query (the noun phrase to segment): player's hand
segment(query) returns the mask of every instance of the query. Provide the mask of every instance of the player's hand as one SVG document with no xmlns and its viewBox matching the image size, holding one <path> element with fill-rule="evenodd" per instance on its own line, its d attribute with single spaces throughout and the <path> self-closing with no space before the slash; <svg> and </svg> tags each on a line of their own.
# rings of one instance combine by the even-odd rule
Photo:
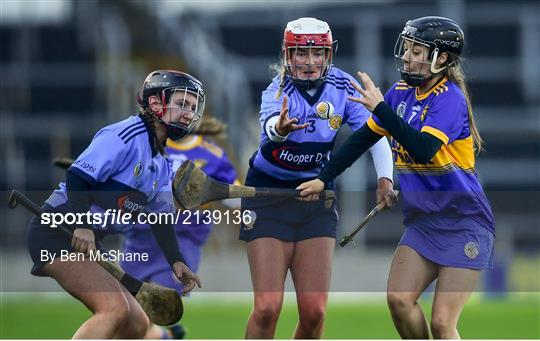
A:
<svg viewBox="0 0 540 341">
<path fill-rule="evenodd" d="M 398 200 L 397 196 L 393 189 L 393 182 L 387 178 L 383 177 L 378 180 L 378 184 L 376 194 L 377 204 L 383 201 L 386 203 L 384 208 L 391 208 Z"/>
<path fill-rule="evenodd" d="M 298 118 L 294 118 L 290 119 L 288 113 L 288 97 L 284 96 L 282 104 L 282 107 L 278 121 L 276 122 L 275 129 L 278 134 L 282 136 L 287 136 L 290 132 L 302 129 L 304 129 L 309 126 L 309 123 L 301 124 L 302 125 L 297 124 L 298 122 Z"/>
<path fill-rule="evenodd" d="M 384 97 L 380 90 L 380 88 L 376 87 L 370 77 L 365 73 L 359 71 L 357 73 L 364 87 L 363 89 L 360 85 L 355 82 L 351 81 L 351 85 L 364 97 L 358 98 L 349 96 L 348 99 L 362 104 L 372 113 L 375 108 L 380 102 L 384 101 Z"/>
<path fill-rule="evenodd" d="M 92 251 L 96 250 L 95 242 L 95 238 L 94 234 L 92 230 L 87 228 L 78 228 L 74 230 L 72 241 L 71 245 L 74 249 L 84 254 L 88 254 Z"/>
<path fill-rule="evenodd" d="M 177 262 L 173 264 L 173 271 L 175 275 L 180 281 L 184 287 L 182 291 L 182 295 L 185 295 L 197 286 L 199 288 L 201 288 L 201 283 L 199 278 L 196 274 L 191 271 L 187 265 L 181 262 Z"/>
<path fill-rule="evenodd" d="M 300 194 L 301 197 L 300 200 L 307 201 L 315 201 L 319 199 L 319 195 L 324 189 L 325 183 L 318 179 L 315 179 L 310 181 L 305 182 L 299 185 L 296 189 L 301 191 Z"/>
</svg>

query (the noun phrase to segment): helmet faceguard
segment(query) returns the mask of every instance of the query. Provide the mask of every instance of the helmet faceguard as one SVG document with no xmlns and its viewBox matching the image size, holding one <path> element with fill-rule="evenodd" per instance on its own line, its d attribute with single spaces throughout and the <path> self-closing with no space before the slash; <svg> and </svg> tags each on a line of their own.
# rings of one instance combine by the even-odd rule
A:
<svg viewBox="0 0 540 341">
<path fill-rule="evenodd" d="M 201 82 L 188 74 L 172 70 L 159 70 L 150 73 L 143 84 L 142 88 L 139 92 L 138 99 L 139 103 L 146 111 L 151 113 L 166 129 L 168 137 L 173 140 L 177 140 L 187 135 L 197 127 L 201 120 L 204 111 L 205 103 L 205 96 Z M 151 110 L 149 99 L 154 96 L 159 100 L 160 110 Z"/>
<path fill-rule="evenodd" d="M 297 86 L 305 90 L 309 90 L 319 86 L 324 82 L 329 71 L 333 65 L 333 58 L 337 49 L 337 41 L 333 41 L 331 30 L 326 22 L 312 18 L 301 18 L 288 23 L 284 32 L 283 49 L 283 64 L 285 68 L 286 74 Z M 301 62 L 297 62 L 300 58 Z"/>
<path fill-rule="evenodd" d="M 182 138 L 187 135 L 197 127 L 201 120 L 204 110 L 205 103 L 204 94 L 201 93 L 201 90 L 194 91 L 185 87 L 175 87 L 166 89 L 162 91 L 162 103 L 166 103 L 163 107 L 162 115 L 158 120 L 166 127 L 168 137 L 173 140 L 177 140 Z"/>
<path fill-rule="evenodd" d="M 464 40 L 464 34 L 460 27 L 452 20 L 445 18 L 431 16 L 408 21 L 403 30 L 399 35 L 394 48 L 394 57 L 396 65 L 404 81 L 409 85 L 414 87 L 421 86 L 435 75 L 447 69 L 457 65 L 458 59 L 462 51 Z M 411 53 L 408 54 L 408 59 L 403 59 L 407 48 L 414 49 L 416 46 L 427 47 L 428 51 L 427 55 L 420 61 L 411 59 Z M 448 61 L 444 66 L 438 67 L 436 63 L 439 55 L 445 51 L 449 56 Z M 405 65 L 405 61 L 412 63 L 418 63 L 422 64 L 420 70 L 414 71 L 406 70 Z"/>
</svg>

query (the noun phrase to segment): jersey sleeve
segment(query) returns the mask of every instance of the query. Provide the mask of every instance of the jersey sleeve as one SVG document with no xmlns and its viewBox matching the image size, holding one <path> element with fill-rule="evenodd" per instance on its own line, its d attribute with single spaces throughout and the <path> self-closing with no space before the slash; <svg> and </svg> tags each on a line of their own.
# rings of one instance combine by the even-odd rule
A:
<svg viewBox="0 0 540 341">
<path fill-rule="evenodd" d="M 75 161 L 68 170 L 80 176 L 93 185 L 97 182 L 103 182 L 116 173 L 119 168 L 123 165 L 125 160 L 128 156 L 129 150 L 129 146 L 120 138 L 116 132 L 106 129 L 101 129 L 94 137 L 91 143 Z"/>
<path fill-rule="evenodd" d="M 384 128 L 379 119 L 379 118 L 372 114 L 367 121 L 367 126 L 374 132 L 382 136 L 390 136 L 389 132 Z"/>
<path fill-rule="evenodd" d="M 284 94 L 283 92 L 277 99 L 276 95 L 279 89 L 279 79 L 277 76 L 268 87 L 262 93 L 261 98 L 260 117 L 260 121 L 261 127 L 263 132 L 265 132 L 265 126 L 267 121 L 272 117 L 279 115 L 281 110 Z"/>
<path fill-rule="evenodd" d="M 210 175 L 216 180 L 231 184 L 235 184 L 239 183 L 237 173 L 234 167 L 231 162 L 228 158 L 226 153 L 224 152 L 222 156 L 219 160 L 219 164 L 215 171 L 215 174 Z"/>
<path fill-rule="evenodd" d="M 428 133 L 436 137 L 446 145 L 452 142 L 458 138 L 463 129 L 468 116 L 468 108 L 464 96 L 460 93 L 456 91 L 452 92 L 448 91 L 436 96 L 430 108 L 429 108 L 421 131 Z"/>
<path fill-rule="evenodd" d="M 368 118 L 367 123 L 368 127 L 374 132 L 380 135 L 385 136 L 390 136 L 389 132 L 385 129 L 380 121 L 375 115 L 372 115 Z M 384 101 L 391 107 L 394 108 L 393 104 L 393 100 L 394 90 L 395 84 L 385 93 L 384 97 Z"/>
<path fill-rule="evenodd" d="M 363 104 L 347 99 L 345 106 L 347 118 L 347 123 L 353 131 L 355 131 L 362 127 L 366 122 L 370 116 L 370 112 L 367 110 Z M 363 96 L 356 90 L 354 90 L 354 94 L 350 97 L 354 97 L 358 98 Z"/>
</svg>

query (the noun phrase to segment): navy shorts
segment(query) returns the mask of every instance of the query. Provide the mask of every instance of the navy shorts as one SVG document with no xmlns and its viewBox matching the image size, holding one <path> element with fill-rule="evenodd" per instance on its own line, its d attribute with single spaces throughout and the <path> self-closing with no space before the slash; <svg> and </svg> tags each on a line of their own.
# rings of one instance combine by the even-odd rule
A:
<svg viewBox="0 0 540 341">
<path fill-rule="evenodd" d="M 42 252 L 47 251 L 49 254 L 54 253 L 58 258 L 64 249 L 71 253 L 76 251 L 71 246 L 71 242 L 72 238 L 58 228 L 52 228 L 49 226 L 40 223 L 40 217 L 33 216 L 28 226 L 27 233 L 27 245 L 33 264 L 31 274 L 37 276 L 49 276 L 42 271 L 43 266 L 46 265 L 47 261 L 42 261 L 41 258 Z M 47 204 L 44 204 L 42 208 L 43 212 L 66 212 L 65 204 L 54 208 Z M 98 241 L 103 238 L 103 235 L 95 232 L 96 243 L 96 247 L 100 248 Z"/>
<path fill-rule="evenodd" d="M 255 222 L 247 226 L 242 224 L 240 228 L 240 239 L 248 242 L 258 238 L 269 237 L 291 242 L 295 242 L 318 237 L 327 237 L 336 238 L 337 216 L 335 199 L 328 209 L 323 201 L 305 202 L 292 198 L 287 199 L 279 198 L 244 198 L 242 202 L 242 210 L 251 210 L 256 214 Z M 294 188 L 309 179 L 286 181 L 273 178 L 250 167 L 246 179 L 245 185 L 259 187 Z M 328 188 L 332 188 L 333 184 L 329 184 Z"/>
</svg>

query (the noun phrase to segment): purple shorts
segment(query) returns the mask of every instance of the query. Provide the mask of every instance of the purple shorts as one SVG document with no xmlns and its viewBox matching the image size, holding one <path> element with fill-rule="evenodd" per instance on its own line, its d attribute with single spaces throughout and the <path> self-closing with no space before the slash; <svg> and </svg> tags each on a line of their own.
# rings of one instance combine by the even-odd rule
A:
<svg viewBox="0 0 540 341">
<path fill-rule="evenodd" d="M 441 266 L 462 268 L 478 270 L 483 269 L 489 269 L 493 267 L 494 235 L 485 228 L 476 226 L 472 227 L 460 227 L 456 226 L 442 227 L 438 227 L 418 225 L 410 225 L 406 229 L 398 245 L 404 245 L 409 246 L 425 258 Z"/>
</svg>

